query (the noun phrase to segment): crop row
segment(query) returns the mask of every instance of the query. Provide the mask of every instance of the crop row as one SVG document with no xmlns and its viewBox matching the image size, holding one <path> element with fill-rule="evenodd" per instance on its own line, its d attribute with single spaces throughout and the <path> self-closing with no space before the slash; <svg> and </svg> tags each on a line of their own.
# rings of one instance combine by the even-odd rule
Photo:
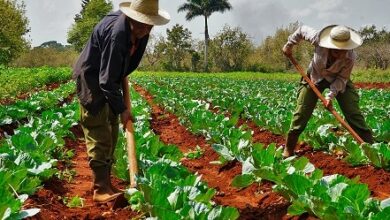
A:
<svg viewBox="0 0 390 220">
<path fill-rule="evenodd" d="M 210 78 L 203 79 L 195 78 L 185 80 L 178 78 L 159 78 L 158 83 L 168 86 L 173 89 L 184 93 L 194 99 L 201 99 L 213 104 L 223 111 L 229 111 L 234 119 L 240 117 L 252 120 L 259 126 L 266 128 L 275 133 L 285 135 L 287 134 L 295 106 L 295 84 L 279 81 L 266 81 L 226 80 L 219 78 L 214 79 Z M 359 146 L 352 138 L 352 137 L 339 126 L 337 121 L 322 107 L 318 108 L 314 111 L 313 116 L 302 136 L 304 141 L 313 146 L 315 150 L 326 150 L 330 152 L 337 153 L 343 152 L 346 155 L 345 160 L 352 165 L 360 165 L 370 163 L 377 167 L 386 169 L 390 169 L 390 148 L 388 143 L 390 142 L 390 111 L 386 106 L 390 104 L 390 92 L 383 90 L 358 90 L 361 97 L 361 108 L 363 113 L 366 117 L 367 122 L 373 129 L 376 138 L 379 143 L 372 145 L 366 144 Z M 335 109 L 339 109 L 337 105 Z"/>
<path fill-rule="evenodd" d="M 0 100 L 5 99 L 11 99 L 18 95 L 18 94 L 28 92 L 34 89 L 43 87 L 43 86 L 51 83 L 55 83 L 64 82 L 70 79 L 71 75 L 71 71 L 67 68 L 52 68 L 48 67 L 32 68 L 0 68 Z"/>
<path fill-rule="evenodd" d="M 39 116 L 29 118 L 29 122 L 18 128 L 13 135 L 3 139 L 0 146 L 0 219 L 18 219 L 33 215 L 37 213 L 40 209 L 21 210 L 23 202 L 28 198 L 28 195 L 34 194 L 43 181 L 47 180 L 57 173 L 56 164 L 58 160 L 69 160 L 73 155 L 72 151 L 65 149 L 65 142 L 63 138 L 67 136 L 72 138 L 72 133 L 68 130 L 77 123 L 78 118 L 77 111 L 77 102 L 73 102 L 69 105 L 64 105 L 63 107 L 45 111 Z"/>
<path fill-rule="evenodd" d="M 216 191 L 207 187 L 200 179 L 200 177 L 193 174 L 180 164 L 180 160 L 183 156 L 176 146 L 162 143 L 159 138 L 151 129 L 149 121 L 151 119 L 150 108 L 144 99 L 132 89 L 131 94 L 132 112 L 136 119 L 135 125 L 135 138 L 137 146 L 137 155 L 140 171 L 137 177 L 137 189 L 132 188 L 127 190 L 128 199 L 133 210 L 138 210 L 148 214 L 151 217 L 156 217 L 160 219 L 238 219 L 238 212 L 235 208 L 218 206 L 213 203 L 212 199 Z M 126 149 L 126 142 L 122 132 L 115 153 L 117 160 L 115 164 L 116 175 L 124 180 L 128 180 L 128 165 Z"/>
<path fill-rule="evenodd" d="M 284 159 L 281 154 L 282 149 L 272 145 L 265 148 L 261 145 L 252 143 L 248 129 L 236 128 L 234 119 L 226 117 L 220 114 L 216 114 L 209 110 L 210 105 L 206 102 L 187 95 L 183 92 L 173 90 L 166 86 L 154 82 L 150 79 L 135 79 L 155 96 L 155 100 L 167 109 L 177 115 L 181 120 L 192 132 L 205 135 L 213 145 L 214 150 L 220 154 L 222 164 L 232 160 L 238 160 L 243 164 L 242 175 L 237 176 L 232 183 L 237 187 L 246 187 L 252 183 L 267 180 L 275 184 L 273 189 L 281 194 L 293 203 L 287 211 L 294 216 L 308 212 L 322 219 L 380 219 L 390 214 L 389 199 L 381 202 L 370 197 L 370 192 L 367 185 L 359 183 L 357 179 L 349 179 L 339 174 L 324 176 L 322 171 L 316 168 L 304 157 L 298 158 L 292 157 Z"/>
<path fill-rule="evenodd" d="M 61 85 L 56 89 L 52 91 L 42 91 L 35 93 L 25 100 L 20 100 L 10 105 L 4 105 L 0 106 L 0 126 L 10 124 L 15 122 L 26 117 L 34 115 L 35 112 L 43 111 L 48 109 L 53 108 L 70 95 L 75 92 L 75 86 L 74 82 L 69 82 Z"/>
</svg>

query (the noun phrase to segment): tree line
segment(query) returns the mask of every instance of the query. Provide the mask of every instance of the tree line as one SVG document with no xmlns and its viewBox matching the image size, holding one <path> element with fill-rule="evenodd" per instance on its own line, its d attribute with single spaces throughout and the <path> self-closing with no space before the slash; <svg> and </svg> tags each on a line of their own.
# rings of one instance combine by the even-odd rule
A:
<svg viewBox="0 0 390 220">
<path fill-rule="evenodd" d="M 214 72 L 241 71 L 276 72 L 282 72 L 294 69 L 289 62 L 283 55 L 281 50 L 289 35 L 293 33 L 300 24 L 296 22 L 277 28 L 274 35 L 266 37 L 260 44 L 255 44 L 249 35 L 239 27 L 233 27 L 227 24 L 211 38 L 208 33 L 208 20 L 211 14 L 218 12 L 222 13 L 233 8 L 227 0 L 188 0 L 178 7 L 178 13 L 186 12 L 186 19 L 190 22 L 195 17 L 200 16 L 204 17 L 205 29 L 205 39 L 194 39 L 190 30 L 183 25 L 177 24 L 167 29 L 165 35 L 151 35 L 140 67 L 142 70 L 159 71 L 210 71 Z M 38 47 L 32 48 L 24 37 L 29 31 L 28 20 L 25 15 L 25 7 L 23 3 L 18 4 L 16 0 L 0 0 L 0 16 L 2 21 L 0 25 L 0 65 L 23 66 L 29 67 L 46 65 L 51 66 L 71 66 L 89 38 L 94 26 L 108 13 L 113 10 L 112 2 L 104 0 L 82 0 L 82 10 L 75 15 L 73 24 L 68 32 L 68 46 L 61 45 L 54 41 L 47 42 Z M 359 31 L 364 40 L 364 44 L 357 49 L 358 57 L 357 68 L 366 69 L 388 69 L 390 62 L 390 32 L 384 28 L 379 29 L 374 25 L 363 27 Z M 294 56 L 303 65 L 308 65 L 312 56 L 313 48 L 310 44 L 305 42 L 294 48 Z"/>
</svg>

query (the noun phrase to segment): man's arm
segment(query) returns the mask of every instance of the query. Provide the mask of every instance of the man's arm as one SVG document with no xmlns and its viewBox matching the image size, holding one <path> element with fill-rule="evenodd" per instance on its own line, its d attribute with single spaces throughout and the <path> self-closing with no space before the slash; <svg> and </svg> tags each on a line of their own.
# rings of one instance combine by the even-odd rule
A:
<svg viewBox="0 0 390 220">
<path fill-rule="evenodd" d="M 288 41 L 287 42 L 284 46 L 283 49 L 284 54 L 287 56 L 291 56 L 292 54 L 292 49 L 294 45 L 298 44 L 301 40 L 305 40 L 309 42 L 314 45 L 317 45 L 318 43 L 318 35 L 317 37 L 318 32 L 312 28 L 308 26 L 302 25 L 304 26 L 299 27 L 295 32 L 288 37 Z"/>
<path fill-rule="evenodd" d="M 99 76 L 99 85 L 111 108 L 115 114 L 120 114 L 126 110 L 126 107 L 123 99 L 123 95 L 121 90 L 123 66 L 123 62 L 126 51 L 124 45 L 122 45 L 118 39 L 112 38 L 109 36 L 105 43 L 101 56 L 101 66 Z"/>
<path fill-rule="evenodd" d="M 344 92 L 346 87 L 346 85 L 351 76 L 354 65 L 357 58 L 356 52 L 352 50 L 347 53 L 347 57 L 343 59 L 341 64 L 342 68 L 336 76 L 336 79 L 331 83 L 330 87 L 330 91 L 327 93 L 326 98 L 330 100 L 334 99 L 334 97 L 336 97 L 339 92 Z"/>
</svg>

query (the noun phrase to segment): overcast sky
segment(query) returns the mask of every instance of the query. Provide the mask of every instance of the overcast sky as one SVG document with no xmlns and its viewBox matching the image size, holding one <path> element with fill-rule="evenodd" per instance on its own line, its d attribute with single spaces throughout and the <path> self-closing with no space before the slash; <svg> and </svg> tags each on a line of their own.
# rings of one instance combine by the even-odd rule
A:
<svg viewBox="0 0 390 220">
<path fill-rule="evenodd" d="M 361 26 L 374 24 L 381 28 L 385 26 L 389 31 L 390 21 L 390 0 L 275 0 L 230 0 L 233 9 L 224 13 L 214 13 L 209 19 L 209 30 L 211 37 L 220 31 L 225 24 L 235 27 L 239 26 L 247 33 L 248 33 L 253 41 L 257 43 L 262 41 L 266 37 L 273 34 L 278 27 L 286 26 L 292 22 L 298 21 L 302 23 L 313 27 L 319 29 L 328 24 L 343 24 L 359 30 Z M 31 42 L 33 46 L 38 46 L 44 42 L 54 40 L 67 45 L 66 39 L 67 33 L 73 22 L 74 15 L 80 12 L 81 6 L 81 0 L 24 0 L 26 7 L 26 14 L 30 21 L 29 25 L 31 30 L 27 37 Z M 160 8 L 169 12 L 171 16 L 171 21 L 168 25 L 153 28 L 153 34 L 165 34 L 166 29 L 178 23 L 189 29 L 192 33 L 193 38 L 204 39 L 204 22 L 203 18 L 199 17 L 191 21 L 185 21 L 185 12 L 178 13 L 177 10 L 180 5 L 186 2 L 185 0 L 160 0 Z M 124 0 L 113 0 L 114 10 L 118 10 L 118 4 Z"/>
</svg>

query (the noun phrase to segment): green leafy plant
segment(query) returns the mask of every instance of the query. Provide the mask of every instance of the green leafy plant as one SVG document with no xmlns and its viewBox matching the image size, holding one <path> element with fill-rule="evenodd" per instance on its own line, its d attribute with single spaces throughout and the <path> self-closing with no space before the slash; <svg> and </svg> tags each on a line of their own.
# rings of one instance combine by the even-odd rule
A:
<svg viewBox="0 0 390 220">
<path fill-rule="evenodd" d="M 63 197 L 62 200 L 65 205 L 70 208 L 80 208 L 84 207 L 84 200 L 86 200 L 82 198 L 77 195 L 78 196 L 75 196 L 71 198 L 67 197 Z"/>
<path fill-rule="evenodd" d="M 135 137 L 138 148 L 137 147 L 138 164 L 140 168 L 137 178 L 138 189 L 127 189 L 126 196 L 132 208 L 146 213 L 151 217 L 156 217 L 160 219 L 237 219 L 239 214 L 236 208 L 218 206 L 211 200 L 215 193 L 215 189 L 210 189 L 202 182 L 200 178 L 188 171 L 185 167 L 181 166 L 179 162 L 183 155 L 176 146 L 163 144 L 150 128 L 149 117 L 150 119 L 150 109 L 145 101 L 132 89 L 132 112 L 135 116 L 137 120 L 134 124 L 135 128 Z M 117 160 L 115 167 L 115 173 L 122 178 L 128 178 L 126 146 L 124 138 L 121 134 L 116 150 Z"/>
<path fill-rule="evenodd" d="M 190 151 L 184 154 L 185 157 L 189 159 L 197 159 L 203 156 L 204 151 L 198 146 L 196 146 L 196 148 L 192 151 Z"/>
</svg>

